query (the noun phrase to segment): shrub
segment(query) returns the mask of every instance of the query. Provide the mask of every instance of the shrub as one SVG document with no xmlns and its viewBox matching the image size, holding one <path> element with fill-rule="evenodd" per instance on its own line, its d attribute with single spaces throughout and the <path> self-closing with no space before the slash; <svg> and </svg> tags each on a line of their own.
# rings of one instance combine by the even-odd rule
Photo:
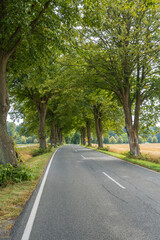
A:
<svg viewBox="0 0 160 240">
<path fill-rule="evenodd" d="M 26 164 L 20 164 L 20 162 L 17 166 L 13 166 L 10 164 L 5 165 L 7 166 L 0 165 L 0 186 L 4 187 L 5 186 L 9 183 L 22 182 L 20 181 L 32 180 L 33 177 L 32 170 L 25 165 Z"/>
<path fill-rule="evenodd" d="M 50 150 L 53 148 L 49 147 L 45 149 L 41 148 L 37 149 L 33 149 L 32 156 L 36 156 L 41 155 L 52 151 Z"/>
<path fill-rule="evenodd" d="M 108 151 L 109 151 L 109 146 L 105 146 L 104 148 L 99 148 L 99 150 Z"/>
<path fill-rule="evenodd" d="M 132 159 L 138 159 L 142 160 L 151 161 L 151 160 L 148 154 L 142 154 L 141 152 L 140 156 L 134 156 L 129 152 L 131 151 L 127 152 L 123 152 L 123 156 L 124 154 L 127 158 Z"/>
<path fill-rule="evenodd" d="M 112 136 L 109 140 L 111 144 L 113 144 L 117 143 L 117 140 Z"/>
</svg>

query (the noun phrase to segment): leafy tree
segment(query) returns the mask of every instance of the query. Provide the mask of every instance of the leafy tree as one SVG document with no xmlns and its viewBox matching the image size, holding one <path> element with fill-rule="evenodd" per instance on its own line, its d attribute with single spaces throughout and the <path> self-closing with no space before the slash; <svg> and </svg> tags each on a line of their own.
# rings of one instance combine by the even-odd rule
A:
<svg viewBox="0 0 160 240">
<path fill-rule="evenodd" d="M 10 86 L 11 88 L 10 93 L 13 97 L 12 98 L 15 104 L 16 102 L 15 109 L 18 102 L 18 109 L 20 104 L 25 103 L 21 110 L 24 112 L 26 111 L 26 107 L 28 104 L 27 110 L 31 109 L 31 114 L 35 108 L 36 110 L 34 114 L 38 115 L 39 128 L 38 133 L 40 145 L 41 148 L 46 148 L 46 140 L 45 125 L 45 121 L 47 110 L 47 106 L 49 99 L 53 98 L 59 91 L 58 87 L 59 89 L 57 78 L 57 74 L 58 68 L 54 61 L 56 60 L 52 58 L 52 61 L 45 57 L 42 59 L 40 59 L 38 63 L 34 66 L 29 67 L 26 72 L 22 69 L 20 74 L 19 72 L 18 82 L 16 78 L 12 79 Z M 44 59 L 47 65 L 48 66 L 44 65 Z"/>
<path fill-rule="evenodd" d="M 7 130 L 10 136 L 13 137 L 16 135 L 16 127 L 15 123 L 11 122 L 7 122 Z"/>
<path fill-rule="evenodd" d="M 120 135 L 117 139 L 117 143 L 122 144 L 123 142 L 123 140 L 121 136 Z"/>
<path fill-rule="evenodd" d="M 109 140 L 110 144 L 113 144 L 117 143 L 117 140 L 112 136 Z"/>
<path fill-rule="evenodd" d="M 123 143 L 128 143 L 128 138 L 127 133 L 123 133 L 121 136 L 123 140 Z"/>
<path fill-rule="evenodd" d="M 0 5 L 1 13 L 1 17 L 2 21 L 0 26 L 1 30 L 0 45 L 1 43 L 0 56 L 0 86 L 1 84 L 0 93 L 0 113 L 1 111 L 0 118 L 0 147 L 1 155 L 0 162 L 3 164 L 10 163 L 14 165 L 16 164 L 16 155 L 14 149 L 13 143 L 9 137 L 7 133 L 6 126 L 6 119 L 9 108 L 9 103 L 6 82 L 6 70 L 8 59 L 10 59 L 13 54 L 24 38 L 25 34 L 31 33 L 35 28 L 38 22 L 48 7 L 51 1 L 42 1 L 37 4 L 39 5 L 34 5 L 32 1 L 25 2 L 25 4 L 22 3 L 22 1 L 15 1 L 14 3 L 11 1 L 1 1 Z"/>
<path fill-rule="evenodd" d="M 160 141 L 160 133 L 159 131 L 156 135 L 156 136 L 158 140 L 159 143 Z"/>
<path fill-rule="evenodd" d="M 152 136 L 149 136 L 147 140 L 149 143 L 153 143 L 153 139 Z"/>
<path fill-rule="evenodd" d="M 91 143 L 96 144 L 98 144 L 97 138 L 96 137 L 92 137 L 91 139 Z"/>
<path fill-rule="evenodd" d="M 73 137 L 72 136 L 71 143 L 74 144 L 79 144 L 80 142 L 80 134 L 77 132 L 76 131 Z"/>
<path fill-rule="evenodd" d="M 143 143 L 143 140 L 141 136 L 139 136 L 138 141 L 139 139 L 139 144 Z"/>
<path fill-rule="evenodd" d="M 34 143 L 38 143 L 38 141 L 35 137 L 34 142 Z"/>
<path fill-rule="evenodd" d="M 72 52 L 70 56 L 65 56 L 61 58 L 61 62 L 64 70 L 61 76 L 62 76 L 65 87 L 66 85 L 65 95 L 62 94 L 60 102 L 63 104 L 58 106 L 64 106 L 68 113 L 70 108 L 72 112 L 71 115 L 75 114 L 76 118 L 73 118 L 75 124 L 71 120 L 72 124 L 71 127 L 73 127 L 80 131 L 82 136 L 82 142 L 86 143 L 85 142 L 86 134 L 88 139 L 88 145 L 91 145 L 91 131 L 93 135 L 96 129 L 96 131 L 99 146 L 103 147 L 102 146 L 102 134 L 108 132 L 110 128 L 115 130 L 120 129 L 121 124 L 123 124 L 123 118 L 121 108 L 117 106 L 117 102 L 115 98 L 113 100 L 113 95 L 109 94 L 105 91 L 100 89 L 96 89 L 89 83 L 88 79 L 94 78 L 92 74 L 85 74 L 89 71 L 86 66 L 85 59 L 81 56 L 77 55 L 77 52 Z M 62 109 L 58 108 L 59 114 L 63 115 L 61 110 Z"/>
<path fill-rule="evenodd" d="M 26 144 L 26 137 L 24 136 L 21 137 L 21 142 L 22 144 Z"/>
<path fill-rule="evenodd" d="M 30 137 L 27 137 L 26 142 L 26 143 L 30 144 L 28 143 L 33 143 L 33 139 L 30 135 Z"/>
<path fill-rule="evenodd" d="M 21 61 L 25 60 L 25 56 L 24 52 L 27 46 L 30 51 L 30 63 L 34 60 L 35 56 L 39 57 L 43 51 L 45 46 L 48 48 L 49 42 L 56 42 L 57 46 L 63 45 L 64 39 L 67 35 L 65 30 L 72 29 L 71 25 L 76 14 L 77 10 L 78 0 L 73 6 L 72 1 L 61 1 L 57 4 L 56 2 L 51 0 L 30 1 L 19 1 L 21 0 L 13 1 L 4 1 L 2 0 L 0 4 L 1 19 L 0 30 L 1 28 L 0 42 L 1 46 L 0 53 L 0 86 L 1 84 L 0 93 L 0 145 L 1 157 L 0 162 L 4 164 L 10 163 L 14 165 L 16 164 L 16 155 L 13 147 L 13 143 L 9 137 L 7 133 L 6 126 L 6 119 L 9 108 L 9 103 L 7 90 L 6 83 L 6 72 L 7 62 L 11 63 L 11 65 L 15 65 L 14 62 L 17 58 L 21 57 Z M 15 66 L 15 67 L 19 68 L 19 65 Z M 72 18 L 68 17 L 72 15 Z M 29 62 L 29 59 L 26 61 Z"/>
<path fill-rule="evenodd" d="M 158 143 L 158 140 L 156 136 L 154 136 L 153 139 L 153 143 Z"/>
<path fill-rule="evenodd" d="M 154 93 L 157 89 L 156 87 L 158 67 L 157 68 L 158 55 L 160 50 L 158 37 L 159 33 L 159 10 L 159 3 L 157 0 L 137 1 L 121 1 L 114 0 L 112 1 L 105 1 L 101 2 L 97 1 L 84 1 L 82 20 L 82 26 L 81 35 L 87 45 L 84 50 L 84 54 L 88 60 L 88 68 L 92 74 L 101 76 L 100 78 L 94 80 L 94 85 L 113 92 L 123 107 L 125 118 L 125 125 L 130 146 L 130 151 L 132 155 L 140 155 L 140 151 L 138 143 L 139 120 L 141 105 L 147 104 L 149 97 L 153 97 Z"/>
<path fill-rule="evenodd" d="M 104 144 L 108 144 L 109 142 L 109 138 L 108 137 L 104 137 L 103 142 Z"/>
</svg>

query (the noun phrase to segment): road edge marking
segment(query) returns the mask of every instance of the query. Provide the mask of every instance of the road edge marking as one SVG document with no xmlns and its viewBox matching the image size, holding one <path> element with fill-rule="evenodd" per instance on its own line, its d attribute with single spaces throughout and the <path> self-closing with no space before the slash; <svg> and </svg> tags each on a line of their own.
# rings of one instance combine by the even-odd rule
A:
<svg viewBox="0 0 160 240">
<path fill-rule="evenodd" d="M 21 240 L 29 240 L 29 239 L 33 225 L 35 218 L 38 208 L 41 197 L 44 187 L 48 174 L 51 164 L 56 153 L 61 147 L 57 149 L 53 154 L 49 162 L 46 170 L 42 181 L 37 195 L 35 200 L 29 217 L 24 231 L 22 236 Z"/>
<path fill-rule="evenodd" d="M 115 180 L 109 176 L 109 175 L 104 172 L 102 172 L 103 174 L 115 183 L 120 187 L 123 189 L 127 189 Z"/>
</svg>

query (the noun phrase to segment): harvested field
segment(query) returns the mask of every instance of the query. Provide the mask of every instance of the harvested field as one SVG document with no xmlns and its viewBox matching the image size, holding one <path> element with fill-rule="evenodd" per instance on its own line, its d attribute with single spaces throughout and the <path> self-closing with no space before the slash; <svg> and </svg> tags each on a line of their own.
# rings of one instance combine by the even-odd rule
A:
<svg viewBox="0 0 160 240">
<path fill-rule="evenodd" d="M 140 147 L 141 153 L 149 157 L 150 159 L 151 160 L 156 162 L 160 162 L 160 143 L 148 143 L 144 144 L 140 144 Z M 104 144 L 104 148 L 105 146 L 109 146 L 109 151 L 117 153 L 121 153 L 128 152 L 129 150 L 129 145 L 127 144 Z"/>
</svg>

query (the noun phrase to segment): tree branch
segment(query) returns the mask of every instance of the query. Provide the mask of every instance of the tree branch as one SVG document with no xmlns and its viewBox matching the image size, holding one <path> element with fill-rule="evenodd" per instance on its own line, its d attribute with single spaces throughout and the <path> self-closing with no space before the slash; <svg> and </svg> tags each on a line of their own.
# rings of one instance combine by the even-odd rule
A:
<svg viewBox="0 0 160 240">
<path fill-rule="evenodd" d="M 14 52 L 18 46 L 21 42 L 22 41 L 22 37 L 20 37 L 15 43 L 13 47 L 8 51 L 7 55 L 8 59 Z"/>
<path fill-rule="evenodd" d="M 48 0 L 45 4 L 43 8 L 39 13 L 37 17 L 32 21 L 30 25 L 32 29 L 33 30 L 37 24 L 40 18 L 45 11 L 48 7 L 51 1 L 52 0 Z"/>
<path fill-rule="evenodd" d="M 44 5 L 42 10 L 40 11 L 38 15 L 30 24 L 32 30 L 34 29 L 38 22 L 40 18 L 45 11 L 48 7 L 51 1 L 52 0 L 48 0 Z M 21 26 L 18 26 L 15 31 L 11 36 L 7 44 L 7 45 L 9 49 L 9 46 L 17 36 L 19 33 L 21 29 Z M 8 58 L 13 54 L 17 47 L 20 43 L 22 41 L 22 37 L 20 36 L 17 41 L 16 41 L 14 45 L 11 49 L 11 50 L 8 51 Z"/>
<path fill-rule="evenodd" d="M 4 0 L 1 0 L 2 12 L 5 8 L 5 4 Z"/>
<path fill-rule="evenodd" d="M 15 31 L 11 36 L 7 43 L 7 47 L 9 48 L 11 43 L 12 43 L 12 42 L 16 37 L 20 31 L 22 29 L 20 28 L 22 27 L 18 26 Z"/>
</svg>

